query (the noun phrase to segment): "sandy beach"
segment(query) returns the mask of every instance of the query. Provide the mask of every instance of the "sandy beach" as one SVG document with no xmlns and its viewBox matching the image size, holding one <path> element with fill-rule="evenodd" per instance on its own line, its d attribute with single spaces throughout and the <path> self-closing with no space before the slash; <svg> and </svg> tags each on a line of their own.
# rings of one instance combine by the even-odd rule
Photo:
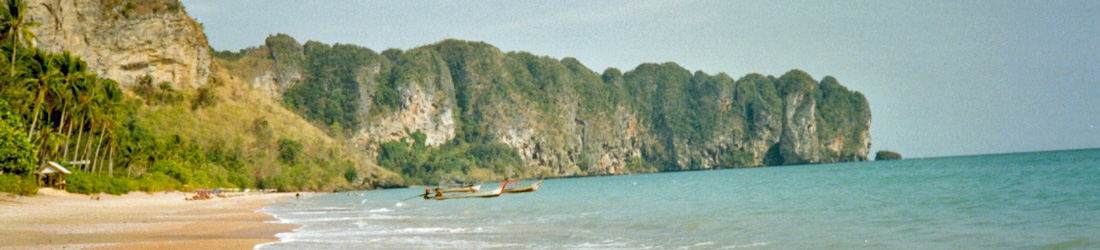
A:
<svg viewBox="0 0 1100 250">
<path fill-rule="evenodd" d="M 216 198 L 208 200 L 186 201 L 187 192 L 159 192 L 155 193 L 133 192 L 122 196 L 102 195 L 99 200 L 93 200 L 88 195 L 72 194 L 54 189 L 44 188 L 34 197 L 15 197 L 4 193 L 0 199 L 0 249 L 251 249 L 258 244 L 278 240 L 274 234 L 294 230 L 298 225 L 263 222 L 273 220 L 273 216 L 255 211 L 272 202 L 294 197 L 295 193 L 259 194 L 227 198 Z"/>
</svg>

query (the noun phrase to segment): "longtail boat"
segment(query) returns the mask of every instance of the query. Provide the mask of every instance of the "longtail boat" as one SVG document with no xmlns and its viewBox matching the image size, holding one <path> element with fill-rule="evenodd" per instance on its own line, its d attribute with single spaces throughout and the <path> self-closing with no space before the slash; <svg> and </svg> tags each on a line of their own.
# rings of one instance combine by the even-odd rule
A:
<svg viewBox="0 0 1100 250">
<path fill-rule="evenodd" d="M 482 192 L 476 192 L 465 194 L 447 195 L 443 195 L 442 192 L 436 192 L 435 196 L 431 195 L 431 189 L 426 189 L 423 195 L 423 199 L 437 200 L 441 200 L 463 198 L 486 198 L 499 197 L 503 192 L 503 191 L 508 184 L 515 184 L 515 182 L 505 182 L 498 188 Z"/>
<path fill-rule="evenodd" d="M 542 184 L 542 180 L 541 180 L 536 183 L 531 184 L 524 186 L 517 187 L 505 189 L 502 191 L 505 193 L 518 193 L 533 192 L 537 190 L 541 185 Z"/>
<path fill-rule="evenodd" d="M 437 188 L 440 193 L 464 192 L 476 192 L 480 191 L 482 184 L 477 184 L 479 185 L 470 185 L 454 188 L 449 188 L 445 189 L 441 188 Z"/>
</svg>

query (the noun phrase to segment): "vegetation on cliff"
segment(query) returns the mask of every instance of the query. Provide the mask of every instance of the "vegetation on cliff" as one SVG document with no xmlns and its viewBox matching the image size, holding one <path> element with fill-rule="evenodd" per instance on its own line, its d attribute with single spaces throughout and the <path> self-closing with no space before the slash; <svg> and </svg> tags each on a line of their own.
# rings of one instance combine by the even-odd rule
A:
<svg viewBox="0 0 1100 250">
<path fill-rule="evenodd" d="M 412 133 L 412 140 L 391 141 L 382 143 L 378 158 L 378 165 L 402 174 L 406 183 L 413 184 L 434 184 L 442 180 L 460 182 L 480 182 L 496 180 L 499 173 L 505 176 L 511 176 L 520 171 L 519 167 L 523 165 L 521 160 L 511 147 L 498 143 L 469 143 L 461 144 L 453 142 L 437 147 L 425 146 L 423 133 Z"/>
<path fill-rule="evenodd" d="M 887 150 L 881 150 L 876 152 L 875 157 L 875 161 L 882 160 L 898 160 L 902 159 L 902 157 L 899 153 Z"/>
<path fill-rule="evenodd" d="M 453 175 L 473 179 L 534 178 L 545 176 L 580 175 L 775 165 L 796 161 L 776 149 L 781 134 L 803 133 L 822 143 L 804 146 L 815 154 L 807 163 L 866 160 L 866 132 L 871 113 L 863 95 L 844 88 L 831 76 L 818 81 L 796 69 L 779 78 L 751 73 L 737 80 L 723 73 L 715 75 L 690 71 L 674 63 L 646 63 L 624 73 L 614 67 L 597 74 L 573 58 L 556 59 L 523 52 L 504 52 L 486 43 L 448 40 L 406 51 L 391 48 L 379 54 L 369 49 L 345 44 L 326 45 L 313 41 L 306 42 L 296 67 L 306 76 L 280 95 L 286 104 L 310 119 L 325 126 L 332 135 L 348 138 L 365 127 L 382 126 L 404 112 L 439 112 L 429 123 L 440 124 L 453 118 L 454 129 L 443 128 L 435 135 L 444 137 L 444 143 L 432 145 L 411 138 L 414 134 L 408 126 L 404 137 L 362 146 L 376 154 L 377 164 L 402 174 L 410 184 L 430 184 Z M 217 53 L 226 63 L 292 61 L 277 58 L 298 47 L 291 37 L 282 34 L 270 37 L 265 45 L 236 52 Z M 786 104 L 793 92 L 805 96 L 813 110 L 806 131 L 780 131 Z M 497 148 L 489 159 L 468 150 Z M 391 135 L 359 135 L 373 141 Z M 608 162 L 609 150 L 625 149 Z M 433 159 L 449 159 L 447 164 L 432 164 Z M 415 99 L 428 98 L 427 108 Z"/>
</svg>

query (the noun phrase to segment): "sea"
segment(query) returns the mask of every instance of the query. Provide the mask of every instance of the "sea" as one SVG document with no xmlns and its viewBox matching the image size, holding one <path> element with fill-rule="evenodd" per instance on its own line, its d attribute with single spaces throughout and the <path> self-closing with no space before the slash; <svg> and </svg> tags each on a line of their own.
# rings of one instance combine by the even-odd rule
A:
<svg viewBox="0 0 1100 250">
<path fill-rule="evenodd" d="M 547 179 L 536 193 L 505 194 L 499 197 L 446 200 L 402 199 L 422 194 L 424 187 L 324 194 L 272 204 L 260 210 L 277 218 L 273 223 L 301 224 L 301 228 L 277 235 L 281 241 L 255 246 L 263 250 L 286 249 L 1100 249 L 1100 149 L 790 166 L 557 179 Z M 496 183 L 485 183 L 486 190 Z"/>
</svg>

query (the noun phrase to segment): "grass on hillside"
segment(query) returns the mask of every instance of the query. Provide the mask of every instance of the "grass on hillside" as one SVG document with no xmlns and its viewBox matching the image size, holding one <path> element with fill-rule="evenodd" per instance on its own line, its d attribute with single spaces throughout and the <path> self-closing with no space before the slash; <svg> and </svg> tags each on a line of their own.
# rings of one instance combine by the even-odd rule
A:
<svg viewBox="0 0 1100 250">
<path fill-rule="evenodd" d="M 207 151 L 239 152 L 255 181 L 253 185 L 284 190 L 337 190 L 396 185 L 401 185 L 400 179 L 396 174 L 372 165 L 365 154 L 350 143 L 334 139 L 296 114 L 288 110 L 275 100 L 260 93 L 241 80 L 229 77 L 225 70 L 216 69 L 214 78 L 208 90 L 214 100 L 211 105 L 197 106 L 191 104 L 201 90 L 195 89 L 178 90 L 186 101 L 159 105 L 148 105 L 138 111 L 139 119 L 157 136 L 168 137 L 177 136 L 183 140 L 201 146 Z M 287 142 L 301 147 L 292 153 L 297 156 L 295 160 L 287 161 L 282 150 Z"/>
</svg>

